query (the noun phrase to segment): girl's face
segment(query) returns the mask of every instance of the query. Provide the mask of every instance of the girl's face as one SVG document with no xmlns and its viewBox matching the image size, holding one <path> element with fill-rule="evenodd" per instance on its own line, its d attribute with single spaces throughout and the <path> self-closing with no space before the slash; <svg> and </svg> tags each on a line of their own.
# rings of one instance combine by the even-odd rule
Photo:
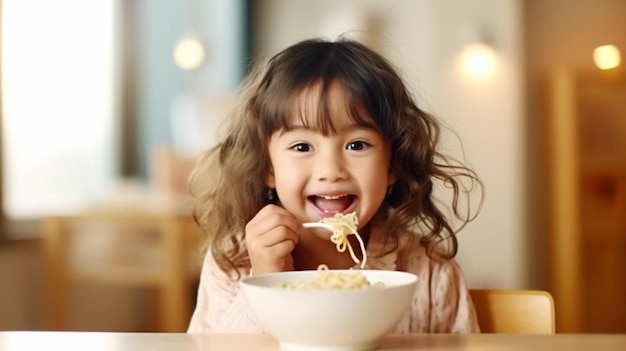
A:
<svg viewBox="0 0 626 351">
<path fill-rule="evenodd" d="M 347 214 L 355 211 L 361 228 L 370 221 L 383 203 L 389 186 L 394 183 L 395 178 L 390 172 L 390 148 L 377 130 L 358 125 L 351 120 L 344 98 L 343 90 L 339 84 L 334 83 L 329 87 L 328 98 L 328 108 L 336 132 L 323 135 L 321 131 L 314 129 L 317 109 L 317 94 L 304 94 L 303 107 L 298 111 L 304 111 L 304 117 L 296 110 L 290 118 L 292 125 L 289 131 L 283 130 L 276 131 L 271 137 L 268 146 L 272 169 L 266 180 L 266 185 L 271 188 L 275 188 L 282 206 L 302 222 L 317 221 L 337 213 Z M 307 122 L 308 128 L 302 123 L 303 117 Z"/>
</svg>

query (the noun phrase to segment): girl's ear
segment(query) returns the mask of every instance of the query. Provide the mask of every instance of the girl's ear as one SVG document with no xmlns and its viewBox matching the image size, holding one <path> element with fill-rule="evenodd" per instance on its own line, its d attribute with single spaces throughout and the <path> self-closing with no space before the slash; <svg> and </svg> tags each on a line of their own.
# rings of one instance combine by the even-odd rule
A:
<svg viewBox="0 0 626 351">
<path fill-rule="evenodd" d="M 275 177 L 273 173 L 273 170 L 270 170 L 266 176 L 265 181 L 265 185 L 269 188 L 271 189 L 276 187 L 275 184 L 276 184 L 275 179 Z"/>
<path fill-rule="evenodd" d="M 388 186 L 393 186 L 397 181 L 397 177 L 394 171 L 390 169 L 389 171 L 388 180 Z"/>
</svg>

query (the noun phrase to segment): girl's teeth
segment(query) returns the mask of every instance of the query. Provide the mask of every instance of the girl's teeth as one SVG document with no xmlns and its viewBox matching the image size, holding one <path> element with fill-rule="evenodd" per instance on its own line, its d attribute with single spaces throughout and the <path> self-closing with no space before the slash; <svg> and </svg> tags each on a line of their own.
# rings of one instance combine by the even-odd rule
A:
<svg viewBox="0 0 626 351">
<path fill-rule="evenodd" d="M 326 214 L 333 214 L 341 212 L 347 209 L 354 200 L 353 196 L 350 196 L 346 194 L 340 195 L 323 195 L 314 197 L 311 199 L 317 208 Z"/>
<path fill-rule="evenodd" d="M 329 200 L 333 200 L 338 199 L 342 197 L 342 195 L 338 195 L 334 196 L 322 196 L 324 199 Z"/>
</svg>

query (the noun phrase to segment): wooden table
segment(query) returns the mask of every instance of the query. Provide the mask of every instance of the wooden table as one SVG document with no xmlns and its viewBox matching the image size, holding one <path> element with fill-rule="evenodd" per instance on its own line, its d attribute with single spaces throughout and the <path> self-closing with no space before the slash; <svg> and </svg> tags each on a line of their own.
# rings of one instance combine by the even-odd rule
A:
<svg viewBox="0 0 626 351">
<path fill-rule="evenodd" d="M 9 331 L 0 333 L 0 351 L 58 350 L 125 351 L 166 351 L 215 350 L 226 351 L 245 350 L 266 351 L 279 350 L 278 342 L 265 335 L 249 334 L 195 334 L 173 333 L 116 333 L 94 332 L 29 332 Z M 463 335 L 441 334 L 412 334 L 410 335 L 388 335 L 381 340 L 378 350 L 445 350 L 449 351 L 462 350 L 468 351 L 477 350 L 507 350 L 560 351 L 583 350 L 621 351 L 626 350 L 626 334 L 566 334 L 544 335 L 482 334 Z"/>
</svg>

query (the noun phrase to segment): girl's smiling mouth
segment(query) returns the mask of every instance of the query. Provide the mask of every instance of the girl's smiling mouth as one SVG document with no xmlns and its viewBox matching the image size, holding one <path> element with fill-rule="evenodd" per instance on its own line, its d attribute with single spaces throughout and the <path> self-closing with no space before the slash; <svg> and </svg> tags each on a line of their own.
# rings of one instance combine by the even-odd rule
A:
<svg viewBox="0 0 626 351">
<path fill-rule="evenodd" d="M 356 195 L 344 194 L 339 195 L 316 195 L 308 196 L 308 201 L 313 204 L 317 211 L 325 217 L 334 215 L 337 213 L 341 213 L 345 214 L 353 211 L 356 198 Z"/>
</svg>

